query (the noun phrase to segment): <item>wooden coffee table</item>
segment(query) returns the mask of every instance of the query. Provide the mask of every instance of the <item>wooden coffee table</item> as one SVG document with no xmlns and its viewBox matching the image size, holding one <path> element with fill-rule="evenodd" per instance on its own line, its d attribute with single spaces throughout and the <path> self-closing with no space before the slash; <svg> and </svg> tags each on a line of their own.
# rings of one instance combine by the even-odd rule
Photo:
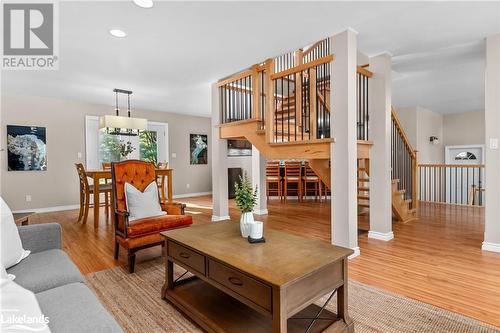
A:
<svg viewBox="0 0 500 333">
<path fill-rule="evenodd" d="M 16 224 L 24 226 L 29 224 L 30 218 L 31 216 L 35 215 L 35 212 L 27 212 L 23 213 L 13 213 L 13 216 Z"/>
<path fill-rule="evenodd" d="M 348 314 L 347 279 L 348 256 L 354 252 L 352 250 L 268 229 L 265 230 L 266 243 L 250 244 L 240 236 L 239 224 L 234 222 L 219 222 L 162 232 L 166 240 L 166 278 L 161 297 L 169 301 L 208 332 L 253 332 L 306 332 L 311 324 L 309 332 L 354 332 L 354 326 Z M 326 294 L 330 300 L 334 290 L 337 295 L 337 315 L 313 303 Z M 191 277 L 174 282 L 173 268 L 174 263 L 195 275 Z"/>
</svg>

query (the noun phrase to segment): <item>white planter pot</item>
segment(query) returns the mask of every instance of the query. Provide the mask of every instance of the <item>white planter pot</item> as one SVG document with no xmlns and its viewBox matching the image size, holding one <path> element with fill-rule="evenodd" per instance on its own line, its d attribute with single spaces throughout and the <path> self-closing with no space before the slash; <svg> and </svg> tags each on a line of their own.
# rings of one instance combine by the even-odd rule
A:
<svg viewBox="0 0 500 333">
<path fill-rule="evenodd" d="M 251 225 L 254 221 L 253 213 L 249 212 L 242 214 L 240 220 L 240 229 L 242 237 L 247 238 L 250 234 L 250 227 Z"/>
</svg>

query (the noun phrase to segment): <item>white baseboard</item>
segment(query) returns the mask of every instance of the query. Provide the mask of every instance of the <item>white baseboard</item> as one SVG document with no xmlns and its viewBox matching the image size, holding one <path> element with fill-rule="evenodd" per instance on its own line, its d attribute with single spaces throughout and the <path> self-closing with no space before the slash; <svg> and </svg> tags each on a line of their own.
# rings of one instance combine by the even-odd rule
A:
<svg viewBox="0 0 500 333">
<path fill-rule="evenodd" d="M 482 245 L 482 250 L 485 251 L 497 252 L 500 253 L 500 244 L 496 243 L 487 242 L 483 242 Z"/>
<path fill-rule="evenodd" d="M 211 217 L 212 222 L 216 222 L 220 221 L 229 220 L 230 218 L 230 216 L 218 216 L 212 215 L 212 219 Z"/>
<path fill-rule="evenodd" d="M 13 213 L 24 213 L 29 212 L 42 213 L 53 212 L 70 210 L 79 209 L 79 204 L 74 204 L 76 205 L 69 205 L 59 206 L 40 208 L 34 208 L 19 210 L 13 211 Z"/>
<path fill-rule="evenodd" d="M 348 257 L 348 259 L 352 259 L 360 255 L 360 248 L 358 247 L 353 248 L 351 249 L 355 252 L 353 254 Z"/>
<path fill-rule="evenodd" d="M 268 209 L 260 209 L 258 210 L 254 210 L 253 213 L 257 215 L 268 215 Z"/>
<path fill-rule="evenodd" d="M 368 238 L 370 238 L 385 241 L 389 241 L 393 239 L 394 239 L 394 235 L 392 231 L 387 233 L 385 233 L 374 231 L 369 231 L 368 234 Z"/>
<path fill-rule="evenodd" d="M 190 193 L 174 195 L 173 196 L 174 199 L 180 198 L 197 197 L 201 196 L 210 195 L 212 194 L 212 191 L 207 191 L 209 192 L 200 192 Z"/>
</svg>

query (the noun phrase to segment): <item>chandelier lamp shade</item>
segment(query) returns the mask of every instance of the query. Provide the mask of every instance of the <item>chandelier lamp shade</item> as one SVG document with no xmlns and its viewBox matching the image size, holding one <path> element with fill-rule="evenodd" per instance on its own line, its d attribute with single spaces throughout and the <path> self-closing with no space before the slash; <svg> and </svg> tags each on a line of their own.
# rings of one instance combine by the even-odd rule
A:
<svg viewBox="0 0 500 333">
<path fill-rule="evenodd" d="M 117 135 L 134 136 L 147 129 L 147 119 L 139 118 L 131 118 L 130 98 L 132 91 L 114 88 L 113 92 L 115 93 L 115 109 L 116 115 L 104 115 L 99 118 L 99 129 L 105 129 L 108 134 Z M 127 116 L 119 116 L 118 99 L 118 94 L 127 94 Z"/>
</svg>

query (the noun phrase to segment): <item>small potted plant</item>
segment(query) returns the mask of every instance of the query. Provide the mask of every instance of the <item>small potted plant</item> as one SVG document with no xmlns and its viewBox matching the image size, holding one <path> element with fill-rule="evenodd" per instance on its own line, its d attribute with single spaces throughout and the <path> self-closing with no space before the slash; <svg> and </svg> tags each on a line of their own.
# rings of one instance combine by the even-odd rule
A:
<svg viewBox="0 0 500 333">
<path fill-rule="evenodd" d="M 241 209 L 242 213 L 240 220 L 240 228 L 242 237 L 248 238 L 250 232 L 250 225 L 254 222 L 254 218 L 252 213 L 253 209 L 256 204 L 257 200 L 257 187 L 254 189 L 252 189 L 252 185 L 245 172 L 244 177 L 240 176 L 239 182 L 235 182 L 235 199 L 236 205 Z"/>
</svg>

